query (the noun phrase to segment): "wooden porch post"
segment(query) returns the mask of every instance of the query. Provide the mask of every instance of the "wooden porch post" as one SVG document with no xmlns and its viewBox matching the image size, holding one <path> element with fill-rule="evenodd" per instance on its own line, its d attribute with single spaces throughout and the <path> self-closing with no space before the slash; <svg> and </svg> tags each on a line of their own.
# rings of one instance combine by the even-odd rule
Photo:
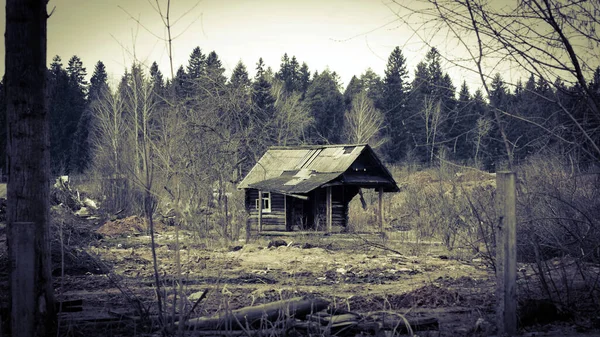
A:
<svg viewBox="0 0 600 337">
<path fill-rule="evenodd" d="M 332 232 L 332 188 L 333 187 L 330 186 L 326 187 L 326 207 L 327 227 L 327 232 Z"/>
<path fill-rule="evenodd" d="M 378 192 L 379 190 L 378 198 L 379 210 L 379 222 L 380 232 L 382 233 L 384 232 L 383 223 L 383 187 L 379 187 Z"/>
<path fill-rule="evenodd" d="M 284 200 L 284 222 L 286 230 L 287 232 L 288 228 L 288 222 L 287 201 L 287 195 L 284 194 L 283 196 Z"/>
<path fill-rule="evenodd" d="M 262 232 L 262 217 L 263 199 L 263 194 L 262 190 L 259 190 L 258 193 L 258 231 L 259 233 Z"/>
<path fill-rule="evenodd" d="M 319 225 L 319 211 L 318 194 L 320 189 L 315 189 L 313 193 L 313 198 L 312 202 L 313 208 L 313 222 L 312 226 L 314 230 L 317 230 Z"/>
</svg>

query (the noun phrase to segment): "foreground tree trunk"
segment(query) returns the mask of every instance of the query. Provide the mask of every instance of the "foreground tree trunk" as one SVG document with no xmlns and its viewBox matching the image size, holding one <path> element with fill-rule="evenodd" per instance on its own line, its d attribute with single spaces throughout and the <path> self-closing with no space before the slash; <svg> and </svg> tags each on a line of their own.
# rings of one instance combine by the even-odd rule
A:
<svg viewBox="0 0 600 337">
<path fill-rule="evenodd" d="M 46 27 L 47 17 L 46 6 L 47 0 L 6 0 L 5 61 L 5 90 L 7 109 L 9 180 L 7 194 L 8 247 L 10 262 L 11 329 L 13 337 L 24 336 L 48 336 L 52 334 L 55 326 L 54 300 L 50 268 L 49 205 L 49 151 L 46 97 Z"/>
</svg>

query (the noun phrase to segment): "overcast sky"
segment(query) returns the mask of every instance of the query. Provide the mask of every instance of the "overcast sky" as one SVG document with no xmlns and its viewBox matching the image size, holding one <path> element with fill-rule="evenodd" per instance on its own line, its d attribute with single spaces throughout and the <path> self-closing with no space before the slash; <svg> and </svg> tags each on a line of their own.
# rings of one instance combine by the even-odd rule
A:
<svg viewBox="0 0 600 337">
<path fill-rule="evenodd" d="M 427 48 L 408 32 L 398 28 L 399 24 L 394 22 L 395 14 L 385 4 L 387 0 L 235 0 L 171 0 L 173 20 L 180 18 L 173 26 L 173 51 L 175 70 L 181 65 L 185 66 L 193 47 L 198 46 L 206 53 L 215 50 L 229 73 L 239 60 L 243 61 L 253 77 L 256 62 L 261 56 L 276 72 L 283 54 L 295 55 L 300 63 L 306 62 L 311 71 L 329 69 L 338 73 L 345 87 L 353 75 L 359 75 L 370 67 L 382 77 L 388 56 L 395 46 L 400 46 L 408 60 L 408 68 L 412 77 L 416 63 L 422 60 Z M 55 8 L 48 22 L 48 64 L 56 54 L 60 55 L 65 66 L 72 55 L 79 55 L 90 76 L 97 61 L 102 59 L 114 81 L 122 75 L 125 68 L 130 66 L 134 56 L 149 66 L 155 60 L 166 77 L 170 77 L 164 27 L 152 6 L 156 4 L 155 0 L 50 0 L 48 12 Z M 467 74 L 449 66 L 447 67 L 457 87 Z M 1 56 L 0 73 L 4 73 L 4 45 L 2 42 Z M 1 9 L 2 26 L 4 27 L 5 14 L 3 5 Z M 439 46 L 443 54 L 445 46 Z M 139 19 L 141 26 L 132 17 Z"/>
</svg>

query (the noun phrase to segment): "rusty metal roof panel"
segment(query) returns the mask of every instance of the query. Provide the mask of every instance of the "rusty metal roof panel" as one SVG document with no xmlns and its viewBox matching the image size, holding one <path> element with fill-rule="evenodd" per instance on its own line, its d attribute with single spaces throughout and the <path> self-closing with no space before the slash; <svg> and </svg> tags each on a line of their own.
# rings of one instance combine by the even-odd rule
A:
<svg viewBox="0 0 600 337">
<path fill-rule="evenodd" d="M 314 156 L 301 167 L 320 172 L 344 172 L 356 159 L 365 147 L 364 145 L 352 146 L 354 149 L 348 153 L 343 149 L 350 146 L 341 145 L 336 147 L 325 147 L 315 151 L 317 155 Z"/>
<path fill-rule="evenodd" d="M 296 178 L 288 175 L 284 175 L 266 180 L 261 181 L 247 185 L 248 187 L 267 191 L 280 192 L 280 193 L 301 194 L 307 193 L 337 178 L 341 173 L 313 173 L 307 178 Z"/>
</svg>

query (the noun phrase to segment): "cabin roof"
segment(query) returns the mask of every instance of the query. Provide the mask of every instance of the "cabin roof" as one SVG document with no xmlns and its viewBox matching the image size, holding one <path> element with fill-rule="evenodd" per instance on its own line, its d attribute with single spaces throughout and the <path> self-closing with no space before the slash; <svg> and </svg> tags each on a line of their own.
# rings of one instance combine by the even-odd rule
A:
<svg viewBox="0 0 600 337">
<path fill-rule="evenodd" d="M 398 187 L 392 176 L 378 158 L 368 144 L 343 144 L 339 145 L 318 145 L 286 147 L 270 147 L 237 187 L 241 189 L 252 188 L 283 193 L 306 193 L 328 184 L 334 185 L 351 184 L 361 187 L 373 187 L 377 186 L 384 187 L 384 191 L 398 191 Z M 350 177 L 344 174 L 363 153 L 372 157 L 373 161 L 381 168 L 382 175 L 374 176 L 370 174 L 366 174 L 362 177 L 356 174 Z"/>
</svg>

